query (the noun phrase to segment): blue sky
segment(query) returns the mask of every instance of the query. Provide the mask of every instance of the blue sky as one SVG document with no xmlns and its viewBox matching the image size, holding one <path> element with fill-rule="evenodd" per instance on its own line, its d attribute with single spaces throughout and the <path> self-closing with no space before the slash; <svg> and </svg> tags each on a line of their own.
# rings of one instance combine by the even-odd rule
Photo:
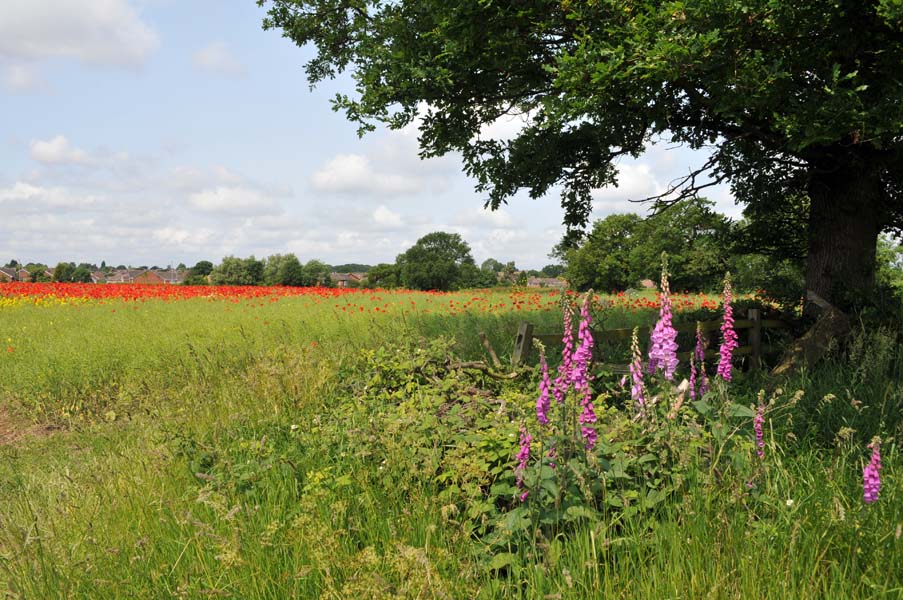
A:
<svg viewBox="0 0 903 600">
<path fill-rule="evenodd" d="M 546 256 L 563 232 L 557 195 L 537 200 L 518 197 L 500 212 L 487 212 L 455 155 L 424 162 L 417 158 L 416 130 L 378 131 L 359 140 L 354 126 L 330 109 L 330 97 L 353 89 L 347 76 L 310 92 L 301 69 L 310 52 L 259 26 L 264 13 L 253 0 L 5 0 L 0 6 L 0 257 L 54 264 L 61 260 L 158 265 L 217 260 L 224 256 L 294 252 L 304 261 L 314 257 L 329 262 L 390 262 L 426 232 L 442 230 L 459 232 L 470 244 L 478 262 L 490 257 L 535 269 L 551 261 Z M 705 158 L 689 151 L 657 145 L 639 160 L 622 163 L 621 186 L 596 193 L 594 219 L 616 212 L 645 210 L 627 200 L 652 194 Z M 709 192 L 723 213 L 740 214 L 723 186 Z M 510 119 L 490 126 L 486 134 L 504 138 L 515 134 L 521 122 Z"/>
</svg>

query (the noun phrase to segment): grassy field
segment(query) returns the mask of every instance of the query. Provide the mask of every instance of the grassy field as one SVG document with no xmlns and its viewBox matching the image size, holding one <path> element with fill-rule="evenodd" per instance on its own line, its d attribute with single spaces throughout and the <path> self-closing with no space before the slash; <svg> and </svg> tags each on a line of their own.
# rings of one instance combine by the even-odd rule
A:
<svg viewBox="0 0 903 600">
<path fill-rule="evenodd" d="M 4 297 L 0 291 L 0 575 L 0 592 L 14 598 L 903 598 L 903 489 L 899 446 L 903 405 L 903 354 L 895 331 L 862 332 L 821 368 L 778 383 L 741 373 L 729 387 L 716 382 L 709 402 L 715 406 L 754 406 L 759 388 L 767 388 L 766 458 L 755 459 L 751 418 L 740 410 L 724 421 L 688 404 L 675 422 L 642 428 L 627 416 L 617 376 L 595 374 L 602 463 L 594 457 L 604 494 L 586 498 L 584 509 L 554 523 L 511 498 L 519 426 L 534 421 L 538 372 L 535 359 L 513 380 L 465 366 L 487 358 L 477 335 L 483 331 L 506 362 L 519 320 L 527 319 L 546 332 L 560 330 L 559 296 L 550 292 L 462 292 L 448 295 L 377 291 L 341 293 L 322 290 L 296 295 L 193 294 L 184 298 Z M 596 317 L 606 328 L 651 323 L 656 313 L 649 298 L 614 298 Z M 883 483 L 878 503 L 862 502 L 862 469 L 869 456 L 865 446 L 874 435 L 882 436 Z M 645 439 L 681 459 L 633 465 L 617 477 L 606 456 L 639 457 Z M 695 296 L 677 300 L 679 311 L 711 307 L 713 299 Z"/>
</svg>

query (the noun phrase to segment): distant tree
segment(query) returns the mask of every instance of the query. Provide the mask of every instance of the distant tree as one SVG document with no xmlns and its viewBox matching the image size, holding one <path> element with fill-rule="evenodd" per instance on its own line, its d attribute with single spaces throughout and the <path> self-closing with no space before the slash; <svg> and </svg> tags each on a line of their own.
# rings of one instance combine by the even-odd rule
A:
<svg viewBox="0 0 903 600">
<path fill-rule="evenodd" d="M 20 268 L 20 264 L 16 259 L 12 259 L 3 267 L 8 268 L 16 269 Z"/>
<path fill-rule="evenodd" d="M 381 263 L 372 267 L 368 272 L 366 287 L 379 288 L 394 288 L 401 286 L 400 278 L 400 274 L 398 266 L 394 264 Z"/>
<path fill-rule="evenodd" d="M 80 265 L 72 271 L 71 280 L 72 282 L 85 283 L 91 283 L 91 275 L 92 271 L 88 267 L 84 265 Z"/>
<path fill-rule="evenodd" d="M 714 203 L 705 199 L 694 199 L 679 202 L 660 213 L 644 219 L 637 230 L 636 243 L 630 252 L 629 263 L 631 286 L 643 279 L 657 280 L 660 273 L 660 259 L 662 252 L 668 252 L 671 272 L 670 287 L 675 290 L 691 289 L 696 291 L 718 288 L 728 267 L 728 259 L 731 253 L 732 226 L 729 219 L 713 210 Z"/>
<path fill-rule="evenodd" d="M 642 222 L 642 218 L 634 214 L 617 214 L 595 222 L 591 231 L 579 248 L 567 251 L 565 255 L 567 264 L 565 275 L 571 286 L 581 290 L 592 288 L 599 291 L 622 290 L 633 284 L 629 264 L 631 252 L 638 242 L 636 234 Z"/>
<path fill-rule="evenodd" d="M 333 287 L 333 283 L 330 274 L 332 270 L 328 264 L 316 259 L 312 259 L 305 263 L 302 270 L 302 281 L 301 285 L 308 286 L 314 286 Z"/>
<path fill-rule="evenodd" d="M 230 256 L 223 258 L 221 263 L 210 272 L 211 282 L 215 285 L 245 285 L 249 286 L 260 285 L 263 281 L 263 271 L 264 265 L 262 261 L 258 260 L 253 256 L 243 259 Z"/>
<path fill-rule="evenodd" d="M 45 265 L 36 264 L 32 265 L 27 265 L 26 268 L 29 271 L 30 277 L 29 281 L 37 283 L 40 282 L 47 282 L 51 281 L 51 277 L 46 274 L 47 268 Z"/>
<path fill-rule="evenodd" d="M 212 262 L 208 261 L 199 261 L 195 266 L 188 270 L 188 272 L 182 283 L 184 285 L 205 285 L 209 283 L 207 278 L 213 270 L 214 266 Z"/>
<path fill-rule="evenodd" d="M 349 263 L 347 264 L 336 265 L 331 267 L 332 271 L 342 273 L 366 273 L 373 268 L 371 265 L 355 263 Z"/>
<path fill-rule="evenodd" d="M 75 265 L 71 263 L 61 262 L 54 268 L 52 280 L 55 282 L 71 282 L 73 274 L 75 270 Z"/>
<path fill-rule="evenodd" d="M 264 269 L 264 284 L 272 286 L 278 285 L 291 286 L 300 286 L 304 284 L 305 280 L 304 268 L 298 259 L 295 254 L 276 254 L 267 258 Z"/>
<path fill-rule="evenodd" d="M 100 267 L 101 270 L 105 271 L 107 268 L 107 266 L 105 260 L 102 260 Z"/>
<path fill-rule="evenodd" d="M 643 279 L 658 280 L 662 252 L 667 252 L 669 256 L 672 289 L 704 290 L 717 287 L 730 263 L 732 224 L 726 217 L 712 210 L 712 203 L 704 199 L 689 199 L 675 204 L 661 213 L 645 218 L 632 214 L 616 214 L 595 222 L 591 232 L 579 247 L 566 253 L 567 266 L 565 275 L 571 285 L 578 289 L 621 290 L 637 285 Z"/>
<path fill-rule="evenodd" d="M 887 236 L 881 236 L 878 241 L 877 256 L 878 265 L 877 280 L 880 285 L 891 289 L 895 292 L 899 294 L 903 293 L 903 246 L 893 240 Z"/>
<path fill-rule="evenodd" d="M 115 267 L 115 269 L 120 271 L 125 270 L 128 268 L 124 265 L 119 265 Z"/>
<path fill-rule="evenodd" d="M 804 295 L 804 268 L 802 260 L 781 259 L 761 253 L 732 254 L 729 258 L 729 268 L 731 272 L 734 288 L 739 291 L 746 292 L 764 291 L 770 297 L 785 301 L 790 304 L 798 304 L 799 299 Z"/>
<path fill-rule="evenodd" d="M 565 269 L 565 266 L 561 264 L 549 264 L 542 268 L 541 272 L 544 277 L 555 278 L 561 276 Z"/>
<path fill-rule="evenodd" d="M 187 270 L 187 266 L 183 263 L 180 262 L 175 269 L 179 271 L 183 271 Z"/>
<path fill-rule="evenodd" d="M 434 232 L 422 237 L 409 249 L 397 258 L 396 262 L 400 271 L 402 284 L 411 289 L 447 291 L 471 286 L 476 283 L 478 274 L 469 246 L 458 233 Z"/>
<path fill-rule="evenodd" d="M 504 266 L 501 262 L 493 258 L 489 258 L 482 262 L 480 267 L 482 271 L 487 272 L 498 273 L 502 271 Z"/>
<path fill-rule="evenodd" d="M 192 275 L 204 277 L 210 274 L 213 270 L 214 266 L 212 262 L 203 260 L 196 263 L 190 270 Z"/>
</svg>

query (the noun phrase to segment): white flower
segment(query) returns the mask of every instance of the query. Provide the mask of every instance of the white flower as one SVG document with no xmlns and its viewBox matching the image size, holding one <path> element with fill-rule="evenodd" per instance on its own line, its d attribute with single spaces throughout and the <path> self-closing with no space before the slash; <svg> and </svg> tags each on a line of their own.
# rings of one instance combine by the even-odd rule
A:
<svg viewBox="0 0 903 600">
<path fill-rule="evenodd" d="M 786 502 L 786 506 L 788 507 L 792 507 L 794 504 L 794 500 L 792 499 L 787 499 Z"/>
</svg>

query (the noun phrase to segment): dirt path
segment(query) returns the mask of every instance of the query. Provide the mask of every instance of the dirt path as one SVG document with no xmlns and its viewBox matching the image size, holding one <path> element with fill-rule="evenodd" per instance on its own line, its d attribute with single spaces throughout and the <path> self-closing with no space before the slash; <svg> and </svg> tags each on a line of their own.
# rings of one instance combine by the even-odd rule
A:
<svg viewBox="0 0 903 600">
<path fill-rule="evenodd" d="M 13 445 L 21 442 L 27 438 L 50 435 L 56 428 L 52 426 L 42 425 L 35 424 L 13 414 L 7 406 L 0 406 L 0 446 Z"/>
</svg>

